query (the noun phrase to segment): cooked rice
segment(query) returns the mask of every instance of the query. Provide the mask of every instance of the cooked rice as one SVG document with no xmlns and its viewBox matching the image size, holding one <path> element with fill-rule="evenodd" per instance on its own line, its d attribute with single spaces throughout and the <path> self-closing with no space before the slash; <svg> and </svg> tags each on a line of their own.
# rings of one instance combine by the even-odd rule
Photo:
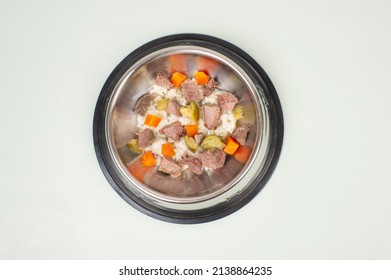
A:
<svg viewBox="0 0 391 280">
<path fill-rule="evenodd" d="M 155 154 L 161 157 L 163 156 L 161 152 L 161 145 L 167 142 L 173 142 L 174 144 L 175 156 L 171 157 L 178 162 L 182 157 L 188 153 L 191 155 L 197 155 L 198 151 L 194 154 L 188 148 L 183 137 L 180 141 L 176 142 L 169 139 L 167 141 L 166 137 L 159 132 L 162 128 L 177 121 L 184 125 L 192 123 L 187 117 L 179 117 L 160 110 L 156 109 L 157 102 L 164 98 L 171 99 L 175 98 L 181 106 L 187 105 L 187 101 L 182 93 L 179 89 L 173 88 L 168 90 L 158 85 L 153 85 L 153 86 L 150 92 L 156 94 L 156 96 L 149 107 L 145 116 L 137 115 L 137 126 L 141 129 L 148 128 L 152 130 L 156 138 L 156 139 L 152 145 L 145 149 L 146 151 L 150 150 Z M 236 120 L 231 109 L 220 116 L 221 123 L 217 126 L 215 130 L 210 130 L 205 127 L 203 119 L 201 115 L 198 124 L 198 128 L 199 132 L 208 135 L 214 134 L 223 138 L 224 138 L 235 129 L 236 124 Z M 225 91 L 215 89 L 212 93 L 201 101 L 201 106 L 205 104 L 217 104 L 217 96 Z M 149 114 L 160 116 L 162 119 L 156 128 L 144 125 L 145 118 Z M 160 158 L 158 158 L 157 164 L 160 165 Z M 202 114 L 202 110 L 200 110 L 200 114 Z"/>
</svg>

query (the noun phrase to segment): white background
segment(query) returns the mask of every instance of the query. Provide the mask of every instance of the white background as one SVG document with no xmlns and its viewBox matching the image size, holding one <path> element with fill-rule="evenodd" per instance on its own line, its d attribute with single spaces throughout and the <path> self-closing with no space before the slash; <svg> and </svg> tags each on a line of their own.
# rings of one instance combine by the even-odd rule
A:
<svg viewBox="0 0 391 280">
<path fill-rule="evenodd" d="M 153 1 L 20 1 L 2 0 L 0 7 L 0 259 L 391 259 L 391 113 L 390 108 L 391 48 L 391 2 L 387 1 Z M 109 74 L 124 57 L 140 45 L 161 36 L 184 32 L 203 33 L 224 39 L 243 49 L 255 58 L 270 76 L 280 96 L 285 120 L 285 135 L 282 153 L 276 171 L 262 192 L 248 205 L 224 219 L 201 225 L 175 225 L 152 219 L 132 208 L 115 193 L 103 175 L 95 157 L 92 135 L 93 112 L 98 95 Z"/>
</svg>

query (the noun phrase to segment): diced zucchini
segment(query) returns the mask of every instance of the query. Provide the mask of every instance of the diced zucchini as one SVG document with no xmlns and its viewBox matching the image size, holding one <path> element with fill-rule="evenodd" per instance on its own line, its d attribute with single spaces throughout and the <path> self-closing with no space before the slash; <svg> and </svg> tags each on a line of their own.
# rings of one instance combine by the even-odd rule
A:
<svg viewBox="0 0 391 280">
<path fill-rule="evenodd" d="M 168 107 L 169 99 L 165 98 L 162 99 L 157 102 L 156 108 L 161 111 L 167 110 L 165 109 Z"/>
<path fill-rule="evenodd" d="M 233 109 L 233 114 L 235 119 L 238 120 L 244 118 L 244 116 L 243 107 L 239 105 L 237 106 Z"/>
<path fill-rule="evenodd" d="M 184 135 L 184 139 L 186 144 L 190 151 L 193 151 L 191 152 L 195 153 L 198 147 L 198 145 L 195 141 L 194 138 L 190 137 L 186 135 L 185 137 Z"/>
<path fill-rule="evenodd" d="M 216 135 L 212 134 L 205 137 L 201 143 L 201 148 L 204 150 L 210 149 L 214 147 L 219 149 L 223 149 L 225 147 L 225 143 Z"/>
<path fill-rule="evenodd" d="M 137 153 L 141 153 L 141 152 L 138 148 L 138 140 L 136 139 L 131 139 L 127 144 L 127 145 L 131 151 Z"/>
<path fill-rule="evenodd" d="M 189 105 L 184 107 L 180 107 L 180 112 L 182 115 L 183 116 L 187 117 L 190 121 L 194 123 L 198 122 L 199 118 L 199 109 L 195 102 L 193 100 Z"/>
</svg>

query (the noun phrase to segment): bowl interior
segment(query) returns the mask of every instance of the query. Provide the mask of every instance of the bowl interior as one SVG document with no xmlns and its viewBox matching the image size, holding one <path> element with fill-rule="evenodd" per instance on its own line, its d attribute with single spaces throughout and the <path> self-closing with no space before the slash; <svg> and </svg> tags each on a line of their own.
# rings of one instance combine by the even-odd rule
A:
<svg viewBox="0 0 391 280">
<path fill-rule="evenodd" d="M 216 196 L 228 190 L 244 177 L 254 155 L 257 151 L 262 138 L 263 109 L 262 104 L 256 92 L 256 86 L 252 83 L 245 70 L 240 67 L 231 59 L 215 51 L 203 47 L 189 46 L 174 46 L 163 49 L 157 50 L 142 57 L 130 65 L 114 88 L 112 96 L 109 102 L 106 118 L 107 128 L 107 138 L 112 156 L 128 187 L 139 194 L 173 202 L 180 203 L 203 201 Z M 238 121 L 238 125 L 246 123 L 252 124 L 245 145 L 252 150 L 250 158 L 246 164 L 237 160 L 232 156 L 227 156 L 224 167 L 198 175 L 184 171 L 181 177 L 174 178 L 159 171 L 157 167 L 151 168 L 142 167 L 139 160 L 140 155 L 134 153 L 127 147 L 127 143 L 130 139 L 135 138 L 138 131 L 135 106 L 139 98 L 150 91 L 154 83 L 154 79 L 158 71 L 165 71 L 169 73 L 180 71 L 191 77 L 197 71 L 204 71 L 218 82 L 218 88 L 231 92 L 239 99 L 238 104 L 244 108 L 244 118 Z"/>
</svg>

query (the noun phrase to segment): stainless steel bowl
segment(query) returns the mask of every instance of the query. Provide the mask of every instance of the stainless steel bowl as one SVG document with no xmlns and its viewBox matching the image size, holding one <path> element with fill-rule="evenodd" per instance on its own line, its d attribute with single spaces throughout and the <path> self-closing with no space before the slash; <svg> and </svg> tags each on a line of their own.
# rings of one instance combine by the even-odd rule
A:
<svg viewBox="0 0 391 280">
<path fill-rule="evenodd" d="M 201 223 L 223 217 L 235 211 L 247 203 L 262 189 L 276 166 L 282 145 L 283 131 L 283 122 L 281 106 L 275 89 L 265 72 L 247 53 L 227 42 L 210 36 L 195 34 L 180 34 L 161 38 L 148 43 L 134 51 L 119 64 L 108 78 L 100 94 L 96 107 L 94 118 L 94 141 L 96 153 L 103 172 L 114 189 L 131 205 L 150 216 L 166 221 L 178 223 Z M 245 111 L 245 118 L 239 122 L 252 124 L 246 144 L 252 150 L 250 158 L 243 164 L 231 156 L 227 157 L 225 166 L 214 171 L 206 172 L 200 175 L 184 172 L 180 178 L 173 178 L 162 173 L 155 168 L 149 169 L 144 173 L 136 174 L 132 171 L 139 161 L 138 156 L 131 152 L 126 144 L 138 132 L 135 109 L 135 104 L 140 97 L 149 92 L 154 82 L 154 77 L 158 71 L 181 71 L 190 75 L 199 70 L 204 70 L 218 81 L 219 87 L 235 94 Z"/>
</svg>

